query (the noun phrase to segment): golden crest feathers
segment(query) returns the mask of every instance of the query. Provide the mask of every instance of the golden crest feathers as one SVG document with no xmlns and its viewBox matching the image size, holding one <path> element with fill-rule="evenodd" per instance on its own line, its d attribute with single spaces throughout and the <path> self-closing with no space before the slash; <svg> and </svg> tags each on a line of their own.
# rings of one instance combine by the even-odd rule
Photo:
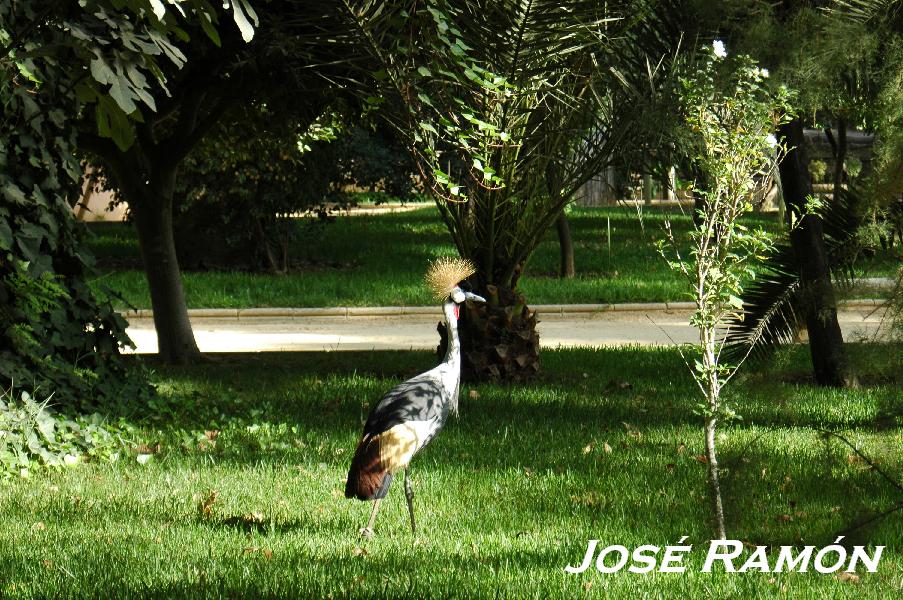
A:
<svg viewBox="0 0 903 600">
<path fill-rule="evenodd" d="M 448 257 L 442 257 L 431 262 L 426 274 L 425 279 L 427 285 L 437 299 L 443 299 L 448 296 L 455 286 L 460 282 L 477 271 L 474 265 L 470 260 Z"/>
</svg>

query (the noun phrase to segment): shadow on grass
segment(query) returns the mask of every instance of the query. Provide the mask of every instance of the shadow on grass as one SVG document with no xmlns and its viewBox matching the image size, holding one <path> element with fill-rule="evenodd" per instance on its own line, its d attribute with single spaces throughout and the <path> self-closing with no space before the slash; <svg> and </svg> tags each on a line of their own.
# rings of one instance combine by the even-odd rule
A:
<svg viewBox="0 0 903 600">
<path fill-rule="evenodd" d="M 573 471 L 582 479 L 602 479 L 617 488 L 640 480 L 648 490 L 666 490 L 689 485 L 689 479 L 702 479 L 704 469 L 691 456 L 701 452 L 699 417 L 694 415 L 695 391 L 680 358 L 674 350 L 629 348 L 613 350 L 570 350 L 544 353 L 544 374 L 525 386 L 476 385 L 463 387 L 460 418 L 452 419 L 437 440 L 419 456 L 414 466 L 445 473 L 463 469 L 492 479 L 501 477 L 537 502 L 523 510 L 541 515 L 595 514 L 608 500 L 581 496 L 585 488 L 562 489 L 560 506 L 542 501 L 548 489 L 532 492 L 525 472 L 559 474 Z M 830 535 L 891 501 L 884 484 L 870 472 L 845 469 L 847 456 L 818 441 L 815 431 L 799 432 L 800 427 L 876 429 L 876 414 L 898 415 L 899 403 L 893 389 L 860 396 L 859 391 L 831 392 L 777 382 L 773 373 L 804 371 L 807 358 L 805 348 L 795 348 L 770 372 L 748 373 L 737 382 L 739 411 L 752 417 L 725 430 L 729 439 L 757 435 L 762 427 L 782 429 L 744 448 L 729 445 L 722 450 L 729 515 L 762 540 L 795 543 L 804 531 L 819 538 Z M 224 355 L 210 363 L 188 368 L 164 368 L 157 374 L 180 394 L 181 386 L 200 394 L 200 401 L 185 416 L 203 426 L 204 412 L 234 414 L 242 422 L 268 422 L 286 431 L 296 425 L 310 443 L 298 450 L 270 451 L 251 446 L 230 448 L 227 434 L 216 461 L 239 466 L 264 462 L 323 462 L 342 476 L 367 409 L 392 385 L 433 365 L 436 359 L 427 352 L 380 352 L 376 353 L 269 353 L 265 355 Z M 877 360 L 875 353 L 893 356 L 894 349 L 852 348 L 861 361 Z M 310 448 L 319 440 L 331 440 L 328 448 L 317 453 Z M 260 409 L 258 416 L 244 416 L 245 404 Z M 639 527 L 654 527 L 656 516 L 651 514 Z M 813 528 L 808 520 L 814 513 L 823 525 Z M 685 455 L 675 455 L 676 446 L 690 446 Z M 247 401 L 239 408 L 229 400 L 243 397 Z M 836 414 L 825 411 L 847 401 Z M 834 506 L 845 506 L 843 514 L 831 513 Z M 289 526 L 306 528 L 313 523 L 297 522 Z M 611 495 L 612 489 L 601 489 L 601 496 Z M 871 535 L 867 528 L 856 539 Z"/>
</svg>

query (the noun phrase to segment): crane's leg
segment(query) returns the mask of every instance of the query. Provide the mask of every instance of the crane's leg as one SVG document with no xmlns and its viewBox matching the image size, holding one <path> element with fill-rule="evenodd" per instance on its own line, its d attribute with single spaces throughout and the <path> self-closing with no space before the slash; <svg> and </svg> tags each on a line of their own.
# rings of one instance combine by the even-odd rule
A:
<svg viewBox="0 0 903 600">
<path fill-rule="evenodd" d="M 374 532 L 374 526 L 379 507 L 382 499 L 377 499 L 373 501 L 373 506 L 370 518 L 366 527 L 362 528 L 359 532 L 362 538 L 369 539 L 373 536 Z"/>
<path fill-rule="evenodd" d="M 416 534 L 416 529 L 413 505 L 413 501 L 414 495 L 413 488 L 408 475 L 410 470 L 406 468 L 405 471 L 405 481 L 404 479 L 405 494 L 410 515 L 412 534 Z"/>
</svg>

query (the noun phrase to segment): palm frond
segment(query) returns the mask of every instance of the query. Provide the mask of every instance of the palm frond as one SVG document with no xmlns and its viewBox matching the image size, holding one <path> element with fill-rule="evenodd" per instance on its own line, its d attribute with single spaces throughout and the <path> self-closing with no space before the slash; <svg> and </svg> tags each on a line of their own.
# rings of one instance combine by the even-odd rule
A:
<svg viewBox="0 0 903 600">
<path fill-rule="evenodd" d="M 792 342 L 803 325 L 809 309 L 807 303 L 810 296 L 800 280 L 797 258 L 789 242 L 783 241 L 776 245 L 770 257 L 760 266 L 757 278 L 744 289 L 742 314 L 728 320 L 722 331 L 724 342 L 724 355 L 728 361 L 738 361 L 747 356 L 754 358 L 767 358 L 781 345 Z M 829 264 L 835 281 L 851 281 L 850 265 L 855 257 L 855 236 L 861 221 L 859 209 L 864 202 L 856 190 L 844 190 L 840 196 L 829 203 L 821 215 Z"/>
<path fill-rule="evenodd" d="M 898 0 L 836 0 L 833 4 L 826 8 L 827 11 L 836 16 L 860 23 L 873 25 L 877 23 L 887 26 L 899 32 L 903 30 L 903 4 Z"/>
</svg>

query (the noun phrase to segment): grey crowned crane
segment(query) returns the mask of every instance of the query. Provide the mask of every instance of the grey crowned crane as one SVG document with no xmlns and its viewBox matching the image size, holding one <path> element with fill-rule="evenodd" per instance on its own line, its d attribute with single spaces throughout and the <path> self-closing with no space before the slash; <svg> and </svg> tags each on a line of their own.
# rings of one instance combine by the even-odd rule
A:
<svg viewBox="0 0 903 600">
<path fill-rule="evenodd" d="M 416 533 L 413 503 L 414 492 L 408 474 L 408 467 L 414 455 L 426 446 L 443 427 L 450 412 L 457 413 L 461 363 L 461 353 L 457 327 L 461 304 L 468 300 L 486 302 L 483 298 L 472 293 L 464 280 L 476 271 L 469 261 L 446 258 L 432 262 L 426 276 L 426 282 L 438 298 L 444 298 L 443 310 L 448 333 L 448 346 L 444 360 L 436 367 L 395 386 L 376 404 L 370 413 L 350 466 L 345 492 L 345 497 L 374 501 L 369 523 L 359 531 L 363 537 L 371 538 L 380 502 L 388 493 L 394 475 L 401 470 L 405 471 L 405 493 L 410 516 L 412 533 Z"/>
</svg>

